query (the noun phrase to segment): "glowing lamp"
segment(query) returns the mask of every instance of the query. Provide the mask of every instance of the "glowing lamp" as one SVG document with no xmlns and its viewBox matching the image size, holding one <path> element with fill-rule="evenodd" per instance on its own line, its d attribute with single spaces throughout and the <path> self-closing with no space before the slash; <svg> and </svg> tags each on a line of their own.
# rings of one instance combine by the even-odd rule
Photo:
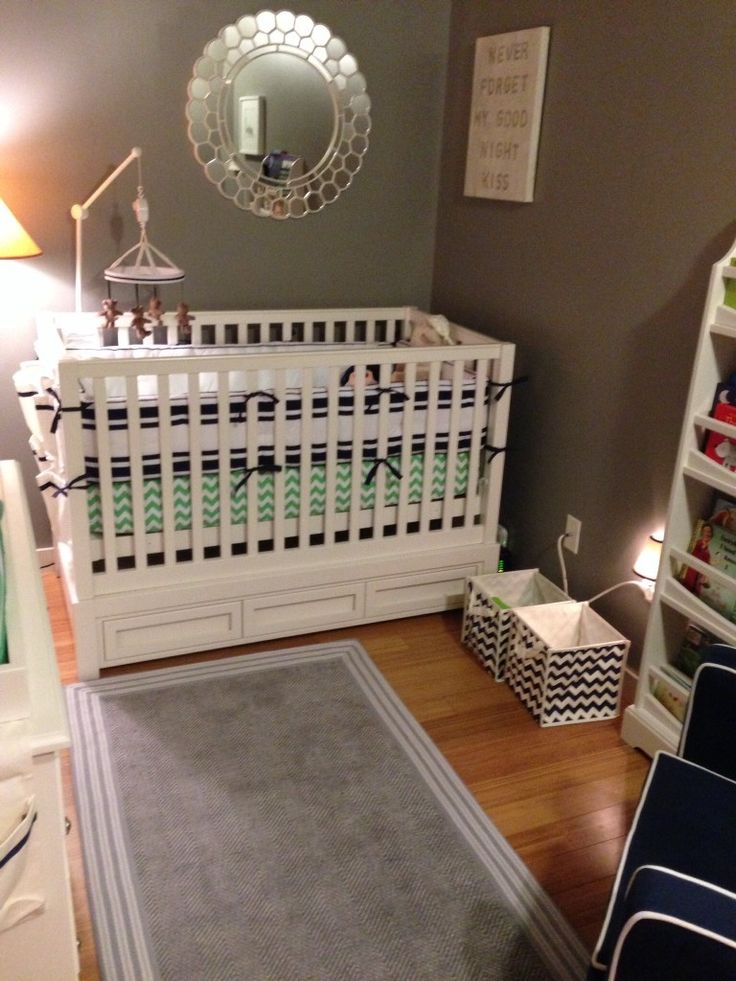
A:
<svg viewBox="0 0 736 981">
<path fill-rule="evenodd" d="M 42 250 L 25 230 L 2 199 L 0 197 L 0 259 L 17 259 L 33 257 L 41 254 Z"/>
<path fill-rule="evenodd" d="M 633 566 L 633 572 L 640 577 L 653 583 L 657 578 L 661 556 L 663 539 L 664 536 L 663 531 L 658 531 L 649 536 L 647 541 L 638 556 Z"/>
</svg>

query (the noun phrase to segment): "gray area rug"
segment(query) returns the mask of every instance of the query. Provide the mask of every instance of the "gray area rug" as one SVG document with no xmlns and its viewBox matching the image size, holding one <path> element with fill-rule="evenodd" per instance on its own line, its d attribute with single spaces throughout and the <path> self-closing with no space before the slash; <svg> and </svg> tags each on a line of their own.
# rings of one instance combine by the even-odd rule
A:
<svg viewBox="0 0 736 981">
<path fill-rule="evenodd" d="M 72 729 L 72 761 L 88 887 L 101 969 L 106 981 L 226 981 L 388 979 L 580 979 L 588 959 L 574 933 L 356 642 L 344 642 L 140 673 L 70 686 L 67 690 Z"/>
</svg>

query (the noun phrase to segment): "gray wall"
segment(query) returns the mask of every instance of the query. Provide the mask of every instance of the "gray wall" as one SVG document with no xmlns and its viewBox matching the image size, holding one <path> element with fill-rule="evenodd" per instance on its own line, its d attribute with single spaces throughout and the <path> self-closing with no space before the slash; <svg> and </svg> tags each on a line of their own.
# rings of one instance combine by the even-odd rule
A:
<svg viewBox="0 0 736 981">
<path fill-rule="evenodd" d="M 530 382 L 514 393 L 502 517 L 511 529 L 514 557 L 520 567 L 539 567 L 559 582 L 556 542 L 569 512 L 583 521 L 580 555 L 566 555 L 572 593 L 581 600 L 627 578 L 641 542 L 665 516 L 679 431 L 711 265 L 726 252 L 735 234 L 736 197 L 734 127 L 736 4 L 719 0 L 517 0 L 513 3 L 454 0 L 453 6 L 432 306 L 449 316 L 518 344 L 518 372 L 530 374 Z M 514 204 L 462 196 L 475 39 L 541 24 L 552 28 L 534 203 Z M 632 639 L 635 658 L 648 608 L 638 590 L 629 587 L 599 601 L 595 607 Z"/>
<path fill-rule="evenodd" d="M 22 460 L 30 488 L 35 474 L 10 378 L 17 361 L 32 356 L 33 317 L 36 309 L 73 309 L 74 249 L 70 205 L 85 200 L 134 145 L 143 147 L 143 178 L 151 210 L 149 240 L 188 272 L 185 284 L 162 295 L 170 308 L 183 296 L 193 309 L 429 304 L 450 7 L 449 0 L 314 0 L 292 8 L 326 24 L 347 43 L 365 77 L 373 108 L 371 145 L 352 187 L 322 212 L 299 221 L 271 222 L 240 211 L 208 182 L 193 155 L 186 132 L 187 87 L 195 61 L 222 27 L 266 5 L 248 0 L 52 0 L 3 0 L 0 40 L 0 97 L 15 109 L 18 116 L 5 137 L 0 137 L 0 193 L 45 250 L 42 258 L 3 266 L 2 364 L 0 368 L 0 454 Z M 131 207 L 137 181 L 134 164 L 94 205 L 84 228 L 84 309 L 97 310 L 106 290 L 100 272 L 138 239 Z M 30 491 L 39 546 L 51 540 L 39 495 Z"/>
</svg>

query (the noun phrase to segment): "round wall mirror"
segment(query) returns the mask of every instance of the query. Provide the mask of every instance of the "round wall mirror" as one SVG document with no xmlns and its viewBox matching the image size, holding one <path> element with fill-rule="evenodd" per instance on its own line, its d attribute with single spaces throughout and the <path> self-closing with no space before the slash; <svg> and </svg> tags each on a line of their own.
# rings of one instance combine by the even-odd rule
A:
<svg viewBox="0 0 736 981">
<path fill-rule="evenodd" d="M 350 185 L 367 149 L 370 126 L 370 103 L 364 78 L 344 42 L 307 16 L 284 12 L 260 11 L 222 29 L 205 47 L 203 55 L 195 63 L 186 112 L 189 137 L 207 178 L 239 207 L 260 216 L 283 219 L 303 217 L 331 203 Z"/>
</svg>

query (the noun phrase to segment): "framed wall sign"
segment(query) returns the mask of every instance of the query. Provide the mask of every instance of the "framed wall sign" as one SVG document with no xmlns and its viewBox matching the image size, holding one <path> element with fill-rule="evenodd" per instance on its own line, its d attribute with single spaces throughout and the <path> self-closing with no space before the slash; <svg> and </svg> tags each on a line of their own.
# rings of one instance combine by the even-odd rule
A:
<svg viewBox="0 0 736 981">
<path fill-rule="evenodd" d="M 543 102 L 550 27 L 540 27 L 477 39 L 476 44 L 464 194 L 470 196 L 525 202 L 533 201 L 535 171 Z"/>
<path fill-rule="evenodd" d="M 248 155 L 262 156 L 265 152 L 265 98 L 261 96 L 242 96 L 239 100 L 239 133 L 238 148 L 239 152 Z"/>
</svg>

